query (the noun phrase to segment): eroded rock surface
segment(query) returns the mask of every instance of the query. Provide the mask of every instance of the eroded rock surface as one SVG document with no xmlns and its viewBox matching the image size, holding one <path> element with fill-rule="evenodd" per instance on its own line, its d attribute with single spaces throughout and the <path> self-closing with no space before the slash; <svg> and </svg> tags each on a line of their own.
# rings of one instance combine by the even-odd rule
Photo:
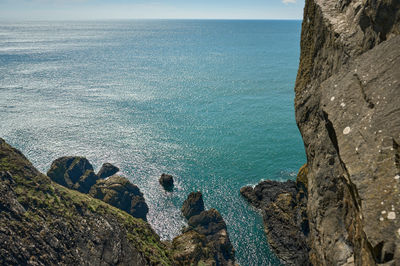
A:
<svg viewBox="0 0 400 266">
<path fill-rule="evenodd" d="M 306 210 L 307 198 L 306 185 L 303 181 L 305 172 L 303 167 L 299 172 L 297 182 L 291 181 L 281 182 L 268 180 L 261 182 L 253 188 L 249 186 L 243 187 L 240 191 L 241 195 L 247 199 L 252 205 L 262 210 L 265 230 L 270 245 L 273 250 L 285 265 L 310 265 L 308 237 L 309 230 L 308 221 Z"/>
<path fill-rule="evenodd" d="M 115 174 L 119 171 L 119 168 L 115 166 L 110 163 L 103 163 L 102 167 L 101 168 L 97 174 L 98 177 L 102 179 L 106 178 Z"/>
<path fill-rule="evenodd" d="M 79 191 L 87 194 L 91 186 L 95 184 L 98 177 L 93 171 L 93 167 L 87 159 L 83 157 L 73 156 L 67 157 L 61 157 L 55 160 L 52 164 L 47 174 L 51 179 L 59 184 L 69 188 L 75 189 Z"/>
<path fill-rule="evenodd" d="M 147 219 L 148 207 L 142 194 L 139 188 L 124 177 L 116 175 L 114 175 L 105 180 L 103 179 L 98 180 L 96 184 L 90 189 L 89 194 L 93 197 L 101 200 L 113 206 L 125 211 L 133 216 L 133 217 L 140 218 L 146 221 Z"/>
<path fill-rule="evenodd" d="M 400 264 L 400 204 L 399 193 L 400 153 L 399 149 L 400 137 L 400 38 L 400 2 L 379 0 L 353 1 L 346 0 L 338 1 L 307 0 L 302 28 L 300 64 L 295 87 L 296 96 L 295 100 L 296 120 L 304 141 L 308 164 L 308 202 L 307 211 L 310 227 L 311 262 L 315 265 L 371 265 L 385 263 L 392 265 Z"/>
<path fill-rule="evenodd" d="M 200 214 L 204 209 L 204 203 L 201 192 L 193 192 L 191 193 L 190 193 L 186 200 L 184 202 L 181 209 L 183 215 L 186 219 L 190 219 L 192 216 Z"/>
<path fill-rule="evenodd" d="M 218 211 L 214 209 L 204 211 L 204 206 L 201 193 L 200 192 L 196 192 L 190 194 L 184 204 L 189 208 L 191 207 L 195 209 L 195 212 L 188 212 L 192 214 L 188 221 L 188 227 L 184 229 L 183 233 L 174 239 L 172 243 L 173 255 L 174 260 L 180 265 L 235 265 L 234 250 L 228 235 L 226 225 L 222 217 Z M 203 211 L 198 212 L 202 204 L 203 208 Z M 195 204 L 186 204 L 190 202 Z"/>
</svg>

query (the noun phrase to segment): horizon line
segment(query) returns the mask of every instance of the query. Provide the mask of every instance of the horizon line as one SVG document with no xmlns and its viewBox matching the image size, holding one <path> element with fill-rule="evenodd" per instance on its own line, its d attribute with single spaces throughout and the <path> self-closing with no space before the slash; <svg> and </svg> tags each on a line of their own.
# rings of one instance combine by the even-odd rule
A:
<svg viewBox="0 0 400 266">
<path fill-rule="evenodd" d="M 97 18 L 89 19 L 91 18 L 85 19 L 78 18 L 52 19 L 46 19 L 40 18 L 42 19 L 28 18 L 24 19 L 18 18 L 0 18 L 0 22 L 8 21 L 12 21 L 14 22 L 18 21 L 25 22 L 36 22 L 57 21 L 61 22 L 84 21 L 129 21 L 127 20 L 135 21 L 144 20 L 142 21 L 148 20 L 146 21 L 155 20 L 164 20 L 196 21 L 202 20 L 217 21 L 302 21 L 302 18 Z"/>
</svg>

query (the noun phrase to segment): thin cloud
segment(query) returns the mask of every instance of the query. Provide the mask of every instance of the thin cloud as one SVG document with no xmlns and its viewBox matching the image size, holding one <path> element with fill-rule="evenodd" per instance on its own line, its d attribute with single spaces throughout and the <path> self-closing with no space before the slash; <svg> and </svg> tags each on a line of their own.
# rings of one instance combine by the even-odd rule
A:
<svg viewBox="0 0 400 266">
<path fill-rule="evenodd" d="M 295 4 L 296 2 L 296 0 L 282 0 L 282 3 L 286 4 L 284 5 L 291 4 Z"/>
</svg>

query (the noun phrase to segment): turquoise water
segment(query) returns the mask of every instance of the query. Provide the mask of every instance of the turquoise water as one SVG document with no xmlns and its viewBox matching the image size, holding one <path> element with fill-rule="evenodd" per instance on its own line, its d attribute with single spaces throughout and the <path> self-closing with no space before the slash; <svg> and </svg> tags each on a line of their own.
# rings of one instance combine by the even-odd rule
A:
<svg viewBox="0 0 400 266">
<path fill-rule="evenodd" d="M 60 156 L 71 155 L 87 156 L 97 170 L 105 161 L 116 164 L 129 179 L 140 186 L 150 208 L 148 219 L 155 230 L 164 239 L 172 239 L 186 223 L 180 215 L 180 207 L 187 194 L 198 189 L 203 192 L 206 207 L 219 209 L 226 222 L 240 265 L 275 265 L 279 263 L 268 248 L 260 214 L 240 197 L 239 190 L 242 186 L 255 184 L 264 179 L 284 180 L 294 178 L 298 169 L 305 161 L 304 148 L 294 120 L 293 91 L 299 56 L 300 21 L 262 21 L 140 20 L 134 21 L 62 22 L 0 22 L 0 136 L 21 150 L 41 171 L 46 172 L 53 160 Z M 164 192 L 157 181 L 162 172 L 173 174 L 177 182 L 173 193 Z"/>
</svg>

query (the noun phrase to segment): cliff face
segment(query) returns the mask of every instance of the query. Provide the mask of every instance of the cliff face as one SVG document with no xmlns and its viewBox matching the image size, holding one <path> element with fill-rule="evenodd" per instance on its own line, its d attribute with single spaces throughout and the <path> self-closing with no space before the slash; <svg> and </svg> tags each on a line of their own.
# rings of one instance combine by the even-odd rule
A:
<svg viewBox="0 0 400 266">
<path fill-rule="evenodd" d="M 371 265 L 381 263 L 400 263 L 400 147 L 400 35 L 400 1 L 396 0 L 333 1 L 329 0 L 306 0 L 301 40 L 301 57 L 295 89 L 296 95 L 295 101 L 296 119 L 303 138 L 307 156 L 308 172 L 307 176 L 308 190 L 307 214 L 309 218 L 310 232 L 309 237 L 311 262 L 315 265 L 335 265 L 344 264 Z"/>
</svg>

